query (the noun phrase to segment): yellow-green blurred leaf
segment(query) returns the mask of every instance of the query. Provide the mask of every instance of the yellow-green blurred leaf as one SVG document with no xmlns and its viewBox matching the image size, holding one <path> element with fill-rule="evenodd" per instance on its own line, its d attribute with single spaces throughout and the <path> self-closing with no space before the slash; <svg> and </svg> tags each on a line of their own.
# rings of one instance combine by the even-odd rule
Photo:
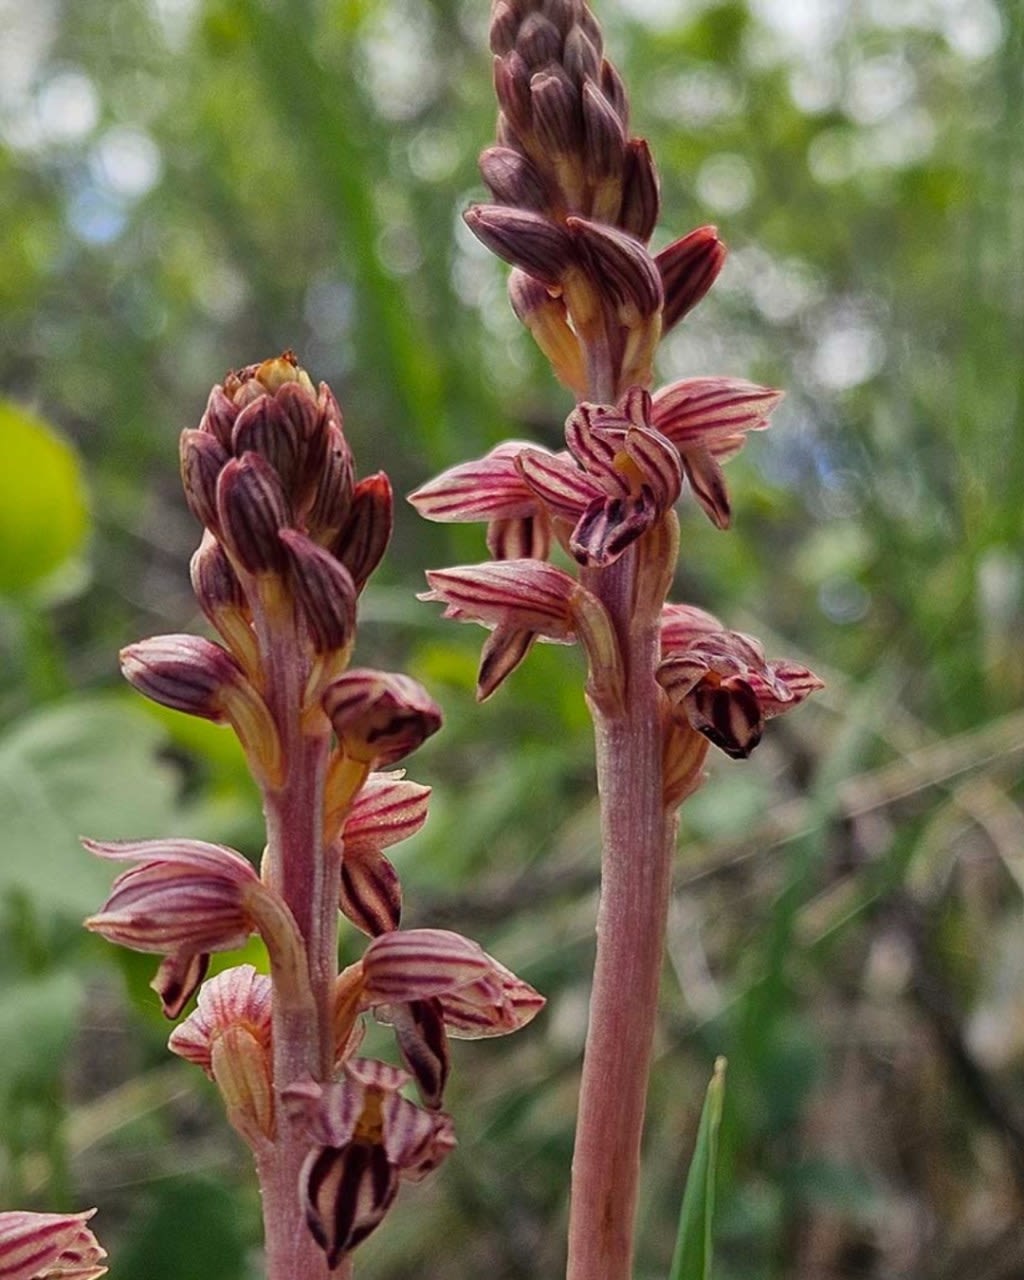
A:
<svg viewBox="0 0 1024 1280">
<path fill-rule="evenodd" d="M 89 528 L 87 493 L 80 464 L 73 447 L 45 422 L 9 400 L 0 400 L 0 438 L 3 442 L 4 464 L 0 471 L 0 593 L 17 597 L 38 586 L 80 552 Z"/>
</svg>

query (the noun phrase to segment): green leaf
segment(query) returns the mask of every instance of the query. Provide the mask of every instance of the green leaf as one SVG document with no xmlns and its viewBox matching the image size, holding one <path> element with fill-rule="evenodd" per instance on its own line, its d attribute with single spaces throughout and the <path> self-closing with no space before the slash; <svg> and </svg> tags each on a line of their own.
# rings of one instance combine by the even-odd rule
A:
<svg viewBox="0 0 1024 1280">
<path fill-rule="evenodd" d="M 252 1242 L 245 1237 L 245 1223 L 240 1222 L 238 1199 L 224 1181 L 195 1177 L 183 1177 L 150 1188 L 148 1212 L 135 1212 L 130 1234 L 111 1264 L 111 1280 L 181 1280 L 185 1277 L 200 1277 L 204 1280 L 241 1280 L 246 1273 L 245 1250 Z"/>
<path fill-rule="evenodd" d="M 41 584 L 81 551 L 89 526 L 87 494 L 80 464 L 73 448 L 47 424 L 11 401 L 0 400 L 0 435 L 4 449 L 4 464 L 0 471 L 0 594 L 15 597 L 23 596 Z"/>
<path fill-rule="evenodd" d="M 713 1075 L 708 1087 L 699 1125 L 695 1148 L 689 1169 L 681 1210 L 676 1245 L 669 1280 L 711 1280 L 713 1241 L 712 1232 L 718 1147 L 718 1137 L 724 1103 L 726 1060 L 720 1056 L 716 1061 Z"/>
<path fill-rule="evenodd" d="M 148 715 L 118 697 L 68 700 L 28 715 L 0 737 L 0 818 L 3 828 L 3 855 L 0 859 L 0 894 L 22 895 L 39 911 L 75 915 L 87 914 L 102 902 L 112 878 L 112 867 L 82 850 L 78 838 L 85 834 L 104 839 L 156 837 L 171 834 L 182 818 L 176 802 L 179 784 L 174 768 L 159 757 L 166 744 L 165 732 Z"/>
<path fill-rule="evenodd" d="M 0 1059 L 0 1099 L 6 1100 L 16 1087 L 46 1082 L 49 1086 L 62 1069 L 64 1051 L 77 1027 L 78 1013 L 83 994 L 81 976 L 69 970 L 7 983 L 0 995 L 0 1043 L 5 1047 Z"/>
</svg>

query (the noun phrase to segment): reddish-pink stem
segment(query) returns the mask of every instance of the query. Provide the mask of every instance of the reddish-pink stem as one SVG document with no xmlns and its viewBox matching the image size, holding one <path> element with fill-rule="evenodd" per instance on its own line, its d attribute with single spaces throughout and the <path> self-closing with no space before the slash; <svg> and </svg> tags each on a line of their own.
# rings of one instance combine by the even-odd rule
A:
<svg viewBox="0 0 1024 1280">
<path fill-rule="evenodd" d="M 618 638 L 626 677 L 626 695 L 620 711 L 592 702 L 602 834 L 601 890 L 597 927 L 597 945 L 573 1157 L 568 1248 L 567 1280 L 630 1280 L 641 1145 L 666 927 L 675 825 L 665 814 L 662 773 L 662 738 L 655 670 L 659 655 L 660 599 L 644 598 L 651 577 L 642 573 L 645 551 L 660 554 L 645 537 L 606 569 L 584 569 L 581 580 L 605 605 Z M 585 338 L 589 398 L 596 403 L 614 403 L 623 390 L 607 333 L 599 326 Z"/>
<path fill-rule="evenodd" d="M 265 659 L 268 701 L 281 733 L 288 774 L 280 787 L 266 790 L 263 801 L 267 827 L 267 877 L 291 910 L 305 945 L 308 980 L 299 991 L 281 972 L 272 972 L 274 987 L 272 1024 L 274 1088 L 277 1099 L 288 1085 L 308 1079 L 328 1080 L 333 1063 L 332 998 L 337 969 L 337 919 L 340 870 L 336 859 L 328 858 L 322 834 L 324 786 L 329 746 L 329 729 L 325 719 L 322 730 L 311 732 L 301 722 L 301 696 L 306 677 L 293 625 L 278 617 L 272 624 L 258 625 Z M 346 1262 L 333 1272 L 306 1225 L 299 1190 L 299 1173 L 310 1144 L 278 1104 L 276 1137 L 273 1146 L 257 1158 L 263 1205 L 267 1280 L 348 1280 L 352 1265 Z"/>
<path fill-rule="evenodd" d="M 603 842 L 601 894 L 597 930 L 597 949 L 579 1104 L 573 1165 L 567 1280 L 630 1280 L 640 1153 L 670 886 L 671 825 L 666 818 L 662 798 L 661 737 L 654 670 L 658 652 L 657 616 L 636 607 L 635 588 L 641 545 L 636 545 L 609 569 L 584 573 L 585 584 L 603 600 L 619 636 L 627 672 L 627 694 L 623 711 L 615 715 L 593 706 Z"/>
</svg>

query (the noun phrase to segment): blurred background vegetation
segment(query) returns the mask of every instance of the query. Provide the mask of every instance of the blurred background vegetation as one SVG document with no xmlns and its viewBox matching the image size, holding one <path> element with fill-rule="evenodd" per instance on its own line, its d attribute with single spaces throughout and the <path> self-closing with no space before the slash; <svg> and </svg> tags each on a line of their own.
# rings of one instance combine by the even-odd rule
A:
<svg viewBox="0 0 1024 1280">
<path fill-rule="evenodd" d="M 647 1146 L 637 1280 L 665 1277 L 702 1094 L 716 1053 L 730 1057 L 718 1231 L 718 1280 L 843 1277 L 998 1280 L 1024 1275 L 1024 819 L 1019 778 L 1024 742 L 1024 415 L 1024 10 L 1013 0 L 603 0 L 597 11 L 661 170 L 664 202 L 657 243 L 713 220 L 732 252 L 717 288 L 662 348 L 661 380 L 707 372 L 751 378 L 789 389 L 772 425 L 730 468 L 736 527 L 722 535 L 687 503 L 677 598 L 699 603 L 826 676 L 828 691 L 771 730 L 750 763 L 715 758 L 709 783 L 684 811 Z M 167 1055 L 146 958 L 117 952 L 79 929 L 110 879 L 75 839 L 188 833 L 260 851 L 258 801 L 227 733 L 157 712 L 118 687 L 116 649 L 142 635 L 197 626 L 186 566 L 198 534 L 177 486 L 177 438 L 227 369 L 293 347 L 308 370 L 335 386 L 363 474 L 386 466 L 399 492 L 511 435 L 556 444 L 567 405 L 505 303 L 504 272 L 461 228 L 459 212 L 482 193 L 474 158 L 494 135 L 484 0 L 0 0 L 0 650 L 0 1045 L 0 1199 L 5 1207 L 99 1207 L 115 1280 L 235 1280 L 258 1275 L 259 1210 L 246 1156 L 198 1073 Z M 542 1280 L 559 1274 L 598 865 L 590 737 L 575 652 L 544 648 L 482 709 L 471 697 L 480 632 L 443 623 L 414 597 L 425 567 L 483 558 L 482 531 L 428 526 L 401 504 L 391 555 L 365 596 L 361 658 L 416 673 L 446 706 L 447 729 L 412 761 L 411 775 L 435 786 L 431 822 L 398 856 L 410 922 L 465 930 L 549 994 L 548 1011 L 516 1039 L 458 1046 L 450 1101 L 462 1144 L 439 1176 L 413 1189 L 359 1256 L 364 1279 Z"/>
</svg>

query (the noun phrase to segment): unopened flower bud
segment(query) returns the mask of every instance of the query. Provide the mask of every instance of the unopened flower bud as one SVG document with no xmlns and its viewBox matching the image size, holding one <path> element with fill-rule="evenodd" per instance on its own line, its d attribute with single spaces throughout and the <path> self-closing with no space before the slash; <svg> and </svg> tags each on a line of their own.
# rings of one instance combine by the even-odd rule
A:
<svg viewBox="0 0 1024 1280">
<path fill-rule="evenodd" d="M 216 502 L 217 481 L 221 471 L 230 458 L 228 451 L 214 435 L 200 430 L 185 430 L 180 437 L 180 466 L 185 497 L 191 511 L 205 527 L 214 531 L 219 527 Z"/>
<path fill-rule="evenodd" d="M 624 157 L 621 184 L 621 204 L 616 222 L 623 229 L 645 244 L 650 239 L 658 219 L 660 199 L 658 178 L 648 144 L 645 139 L 635 138 L 628 141 Z"/>
<path fill-rule="evenodd" d="M 285 529 L 278 535 L 286 547 L 291 561 L 289 585 L 307 626 L 315 651 L 319 654 L 330 654 L 348 650 L 354 637 L 356 610 L 356 589 L 348 570 L 328 551 L 297 531 Z"/>
<path fill-rule="evenodd" d="M 301 508 L 305 497 L 304 488 L 307 471 L 306 456 L 316 424 L 316 403 L 310 394 L 296 382 L 285 385 L 276 396 L 263 395 L 242 409 L 232 431 L 232 453 L 240 459 L 247 453 L 256 453 L 268 463 L 277 475 L 294 508 Z"/>
<path fill-rule="evenodd" d="M 490 47 L 493 53 L 500 56 L 509 53 L 514 47 L 520 20 L 515 4 L 508 0 L 495 0 L 492 10 L 489 37 Z"/>
<path fill-rule="evenodd" d="M 623 121 L 624 126 L 628 126 L 629 110 L 628 95 L 620 75 L 612 63 L 606 59 L 602 61 L 600 76 L 600 87 L 603 94 L 611 103 L 616 112 Z M 584 7 L 584 18 L 589 17 L 596 27 L 596 20 L 591 12 Z"/>
<path fill-rule="evenodd" d="M 481 174 L 495 201 L 499 204 L 534 210 L 542 210 L 548 205 L 548 198 L 543 179 L 531 161 L 519 151 L 509 147 L 497 146 L 486 149 L 480 156 L 479 163 Z"/>
<path fill-rule="evenodd" d="M 328 686 L 323 698 L 323 705 L 347 758 L 382 765 L 393 763 L 414 750 L 441 726 L 441 711 L 422 685 L 406 675 L 365 669 L 352 669 Z"/>
<path fill-rule="evenodd" d="M 563 36 L 557 25 L 541 12 L 536 10 L 527 14 L 519 27 L 516 37 L 516 49 L 531 70 L 544 67 L 551 63 L 557 63 L 561 55 Z"/>
<path fill-rule="evenodd" d="M 655 261 L 662 280 L 664 295 L 664 305 L 662 323 L 663 332 L 667 332 L 703 298 L 722 269 L 726 255 L 725 245 L 719 240 L 715 226 L 704 226 L 675 241 L 657 255 Z"/>
<path fill-rule="evenodd" d="M 313 502 L 306 521 L 310 537 L 324 545 L 330 545 L 344 526 L 348 518 L 353 486 L 353 462 L 350 448 L 342 430 L 339 409 L 325 433 L 325 452 Z"/>
<path fill-rule="evenodd" d="M 226 451 L 230 452 L 232 430 L 241 407 L 228 393 L 223 385 L 218 384 L 211 390 L 204 413 L 199 426 L 199 430 L 216 438 Z M 237 379 L 239 375 L 230 373 L 224 380 L 230 384 L 232 379 Z"/>
<path fill-rule="evenodd" d="M 221 646 L 199 637 L 183 634 L 150 638 L 126 647 L 121 653 L 121 668 L 126 679 L 139 691 L 159 704 L 220 723 L 230 723 L 253 764 L 264 778 L 279 783 L 283 777 L 284 763 L 279 734 L 267 705 L 246 676 L 238 661 Z"/>
<path fill-rule="evenodd" d="M 589 79 L 583 86 L 582 109 L 585 155 L 588 172 L 595 181 L 604 182 L 621 177 L 625 160 L 626 138 L 621 120 L 608 100 Z M 591 213 L 596 221 L 611 221 L 618 212 L 620 204 L 618 187 L 604 205 L 596 203 Z"/>
<path fill-rule="evenodd" d="M 581 26 L 574 25 L 565 39 L 562 57 L 562 64 L 571 80 L 578 86 L 583 86 L 588 80 L 596 82 L 600 76 L 601 56 L 601 43 L 599 38 L 596 44 Z"/>
<path fill-rule="evenodd" d="M 580 218 L 570 217 L 566 223 L 573 233 L 574 243 L 601 295 L 610 301 L 621 324 L 629 326 L 658 312 L 662 303 L 662 289 L 661 280 L 653 260 L 639 240 L 615 229 Z"/>
<path fill-rule="evenodd" d="M 566 230 L 538 213 L 496 205 L 477 205 L 467 210 L 463 216 L 468 227 L 493 253 L 546 284 L 556 285 L 573 259 L 573 243 Z"/>
<path fill-rule="evenodd" d="M 559 67 L 550 67 L 533 75 L 530 85 L 533 130 L 542 153 L 561 159 L 576 158 L 582 152 L 584 144 L 584 131 L 580 108 L 579 96 L 566 73 Z M 580 184 L 583 176 L 571 162 L 559 172 L 563 180 L 571 173 L 575 185 Z"/>
<path fill-rule="evenodd" d="M 493 73 L 495 94 L 501 109 L 498 136 L 499 143 L 519 142 L 520 135 L 528 134 L 531 127 L 531 116 L 532 112 L 530 90 L 531 71 L 518 51 L 513 49 L 507 55 L 495 59 Z M 505 128 L 500 128 L 503 121 Z"/>
<path fill-rule="evenodd" d="M 221 470 L 217 487 L 217 506 L 222 539 L 237 564 L 251 574 L 272 573 L 283 575 L 288 569 L 288 554 L 278 536 L 280 530 L 292 525 L 293 515 L 280 478 L 269 462 L 259 454 L 249 452 L 240 459 L 233 459 Z"/>
<path fill-rule="evenodd" d="M 259 665 L 258 645 L 252 626 L 251 611 L 247 595 L 225 551 L 208 530 L 190 563 L 191 583 L 199 605 L 247 674 L 252 675 L 257 672 Z"/>
<path fill-rule="evenodd" d="M 154 701 L 170 708 L 222 723 L 227 718 L 224 703 L 224 690 L 232 685 L 241 688 L 248 682 L 236 660 L 218 644 L 186 633 L 150 638 L 125 647 L 120 654 L 122 674 L 137 690 Z"/>
<path fill-rule="evenodd" d="M 379 563 L 390 539 L 393 523 L 393 499 L 390 481 L 385 472 L 378 472 L 359 481 L 353 488 L 346 521 L 332 544 L 333 552 L 349 571 L 357 592 L 361 591 Z"/>
</svg>

